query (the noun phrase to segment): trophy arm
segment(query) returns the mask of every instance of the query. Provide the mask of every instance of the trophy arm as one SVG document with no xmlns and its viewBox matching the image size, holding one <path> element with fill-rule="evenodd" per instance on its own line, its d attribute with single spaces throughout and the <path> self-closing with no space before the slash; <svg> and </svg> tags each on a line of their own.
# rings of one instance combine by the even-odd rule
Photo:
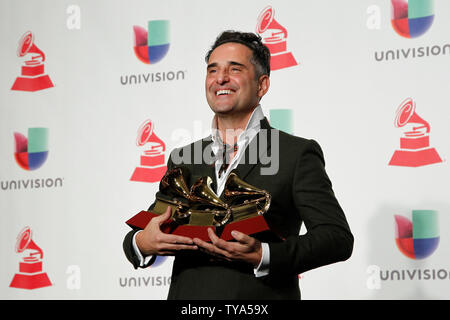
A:
<svg viewBox="0 0 450 320">
<path fill-rule="evenodd" d="M 214 214 L 214 222 L 216 227 L 223 226 L 231 220 L 232 216 L 232 212 L 231 208 L 227 208 L 227 210 L 225 211 L 221 211 L 217 210 Z"/>
</svg>

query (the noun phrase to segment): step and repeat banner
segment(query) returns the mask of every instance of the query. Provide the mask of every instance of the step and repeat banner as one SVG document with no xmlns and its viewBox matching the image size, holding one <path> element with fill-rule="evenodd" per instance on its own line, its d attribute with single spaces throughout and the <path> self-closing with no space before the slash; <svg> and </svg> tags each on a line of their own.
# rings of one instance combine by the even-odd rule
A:
<svg viewBox="0 0 450 320">
<path fill-rule="evenodd" d="M 271 52 L 271 88 L 260 104 L 273 126 L 296 135 L 317 140 L 323 148 L 327 170 L 355 237 L 354 253 L 348 261 L 320 268 L 298 275 L 303 299 L 450 299 L 450 183 L 450 102 L 450 2 L 446 0 L 244 1 L 231 0 L 227 2 L 192 0 L 141 1 L 99 0 L 30 1 L 8 0 L 0 2 L 0 240 L 0 299 L 165 299 L 168 291 L 173 258 L 160 256 L 151 268 L 135 270 L 122 253 L 122 241 L 129 228 L 124 222 L 152 203 L 171 150 L 209 135 L 213 114 L 205 100 L 204 83 L 206 71 L 205 54 L 219 33 L 228 29 L 259 33 Z"/>
</svg>

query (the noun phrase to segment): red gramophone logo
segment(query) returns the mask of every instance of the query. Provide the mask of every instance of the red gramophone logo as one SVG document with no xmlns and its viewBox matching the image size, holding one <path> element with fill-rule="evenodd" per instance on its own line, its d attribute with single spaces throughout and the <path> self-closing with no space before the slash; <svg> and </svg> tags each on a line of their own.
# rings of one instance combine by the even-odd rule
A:
<svg viewBox="0 0 450 320">
<path fill-rule="evenodd" d="M 271 70 L 276 70 L 298 65 L 292 53 L 287 51 L 287 32 L 286 28 L 280 25 L 274 18 L 274 11 L 271 6 L 267 6 L 260 14 L 257 21 L 256 32 L 261 35 L 263 43 L 267 46 L 271 54 Z"/>
<path fill-rule="evenodd" d="M 130 180 L 132 181 L 149 182 L 151 183 L 160 181 L 167 169 L 165 162 L 165 143 L 159 138 L 158 138 L 154 132 L 154 126 L 151 120 L 146 120 L 140 127 L 138 131 L 136 144 L 140 147 L 146 147 L 146 148 L 140 158 L 140 166 L 136 168 Z"/>
<path fill-rule="evenodd" d="M 24 64 L 21 68 L 21 76 L 17 77 L 11 89 L 11 90 L 28 91 L 32 92 L 53 87 L 53 84 L 48 75 L 44 74 L 44 67 L 45 55 L 34 43 L 34 36 L 32 32 L 28 31 L 20 39 L 17 51 L 18 57 L 23 57 L 29 54 L 29 59 L 24 61 Z"/>
<path fill-rule="evenodd" d="M 442 160 L 434 147 L 430 147 L 429 132 L 430 134 L 430 125 L 415 112 L 416 106 L 415 102 L 410 98 L 408 98 L 404 101 L 403 101 L 397 111 L 395 122 L 395 126 L 398 128 L 404 128 L 403 134 L 400 140 L 400 150 L 395 151 L 388 165 L 412 167 L 417 167 L 442 162 Z"/>
<path fill-rule="evenodd" d="M 32 239 L 32 233 L 30 227 L 25 227 L 18 235 L 15 249 L 17 253 L 27 253 L 22 258 L 22 260 L 19 264 L 19 273 L 15 274 L 11 282 L 10 287 L 25 289 L 36 289 L 52 285 L 49 278 L 46 273 L 42 271 L 42 267 L 43 251 L 36 245 Z"/>
</svg>

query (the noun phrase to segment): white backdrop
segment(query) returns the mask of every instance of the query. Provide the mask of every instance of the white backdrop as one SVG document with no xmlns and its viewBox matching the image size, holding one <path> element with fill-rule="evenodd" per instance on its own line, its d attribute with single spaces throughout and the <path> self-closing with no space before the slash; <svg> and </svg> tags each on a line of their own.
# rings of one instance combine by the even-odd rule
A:
<svg viewBox="0 0 450 320">
<path fill-rule="evenodd" d="M 0 2 L 0 151 L 0 251 L 2 263 L 0 274 L 0 299 L 166 299 L 173 259 L 169 258 L 148 269 L 134 270 L 122 252 L 122 240 L 129 228 L 124 221 L 151 204 L 158 182 L 140 182 L 129 180 L 149 145 L 137 146 L 136 140 L 139 127 L 149 118 L 154 125 L 154 133 L 166 144 L 165 159 L 173 148 L 207 135 L 213 115 L 204 98 L 205 54 L 217 35 L 226 29 L 255 32 L 259 14 L 271 5 L 275 21 L 287 30 L 285 54 L 291 53 L 298 64 L 272 71 L 270 90 L 261 102 L 267 117 L 273 109 L 289 109 L 292 115 L 292 133 L 317 140 L 324 150 L 327 170 L 355 237 L 354 252 L 350 260 L 301 274 L 302 299 L 450 299 L 450 242 L 446 228 L 450 225 L 449 174 L 447 159 L 450 152 L 449 136 L 450 1 L 432 0 L 434 21 L 421 37 L 406 38 L 399 35 L 391 25 L 391 0 L 302 1 L 228 1 L 226 5 L 217 1 L 118 1 L 47 0 L 31 1 L 8 0 Z M 422 260 L 404 256 L 396 245 L 395 215 L 411 216 L 413 210 L 436 210 L 438 218 L 439 243 L 435 251 Z M 135 56 L 133 26 L 147 27 L 152 20 L 168 20 L 169 50 L 162 60 L 153 64 L 144 64 Z M 442 161 L 434 163 L 427 157 L 419 156 L 426 164 L 415 167 L 388 164 L 395 150 L 400 150 L 400 138 L 408 132 L 416 137 L 429 137 L 429 144 L 418 150 L 434 148 Z M 15 132 L 28 138 L 28 154 L 35 138 L 38 145 L 47 145 L 48 158 L 35 170 L 24 170 L 15 159 L 16 144 Z M 415 102 L 415 112 L 430 125 L 430 133 L 394 126 L 397 109 L 407 97 Z M 22 58 L 17 55 L 18 42 L 27 31 L 32 31 L 34 45 L 45 54 L 45 62 L 32 50 Z M 17 237 L 26 226 L 31 229 L 33 243 L 42 250 L 43 256 L 24 239 L 16 251 Z M 42 84 L 47 74 L 54 86 L 32 92 L 25 83 Z M 30 128 L 48 128 L 48 139 L 28 136 Z M 44 65 L 44 71 L 33 71 L 34 76 L 27 75 L 35 64 Z M 27 78 L 21 82 L 20 90 L 11 90 L 16 78 Z M 11 285 L 15 276 L 24 280 L 25 285 Z M 46 274 L 51 285 L 43 285 Z M 38 287 L 31 289 L 22 288 L 33 284 Z"/>
</svg>

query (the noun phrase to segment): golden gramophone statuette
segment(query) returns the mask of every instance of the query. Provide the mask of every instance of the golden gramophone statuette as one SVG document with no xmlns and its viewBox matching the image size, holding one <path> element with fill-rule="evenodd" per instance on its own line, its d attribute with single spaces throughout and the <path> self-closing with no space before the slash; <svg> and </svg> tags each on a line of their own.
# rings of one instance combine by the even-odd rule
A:
<svg viewBox="0 0 450 320">
<path fill-rule="evenodd" d="M 189 188 L 185 181 L 182 168 L 178 167 L 168 171 L 161 180 L 155 203 L 151 211 L 141 211 L 126 222 L 129 226 L 143 229 L 153 217 L 163 214 L 170 205 L 172 213 L 170 221 L 161 227 L 164 232 L 191 237 L 196 237 L 206 241 L 210 240 L 207 232 L 207 228 L 214 228 L 219 236 L 225 240 L 232 240 L 231 231 L 236 230 L 249 235 L 270 230 L 263 216 L 268 210 L 270 206 L 271 196 L 267 191 L 259 189 L 241 180 L 235 173 L 231 173 L 227 179 L 222 198 L 218 197 L 210 186 L 212 181 L 210 177 L 201 177 Z"/>
</svg>

